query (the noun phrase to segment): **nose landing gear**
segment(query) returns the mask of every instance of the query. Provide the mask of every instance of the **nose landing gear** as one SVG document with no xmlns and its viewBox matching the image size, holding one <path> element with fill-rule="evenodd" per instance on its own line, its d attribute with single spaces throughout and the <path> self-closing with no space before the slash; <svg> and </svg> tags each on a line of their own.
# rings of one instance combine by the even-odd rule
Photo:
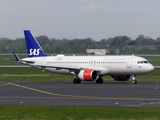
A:
<svg viewBox="0 0 160 120">
<path fill-rule="evenodd" d="M 133 84 L 137 84 L 137 81 L 135 76 L 133 76 L 132 79 L 133 81 L 132 82 Z"/>
</svg>

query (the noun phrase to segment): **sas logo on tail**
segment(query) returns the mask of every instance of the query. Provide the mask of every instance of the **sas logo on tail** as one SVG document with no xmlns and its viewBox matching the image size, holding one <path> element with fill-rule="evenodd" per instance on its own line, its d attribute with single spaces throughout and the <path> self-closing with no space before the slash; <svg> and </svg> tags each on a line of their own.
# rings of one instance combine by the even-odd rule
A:
<svg viewBox="0 0 160 120">
<path fill-rule="evenodd" d="M 30 49 L 29 54 L 30 55 L 39 55 L 40 52 L 38 52 L 42 49 Z"/>
</svg>

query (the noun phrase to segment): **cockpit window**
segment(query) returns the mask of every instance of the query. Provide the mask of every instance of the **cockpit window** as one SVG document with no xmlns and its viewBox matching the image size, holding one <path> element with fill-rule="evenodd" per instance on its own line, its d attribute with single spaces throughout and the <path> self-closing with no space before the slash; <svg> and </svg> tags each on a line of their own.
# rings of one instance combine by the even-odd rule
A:
<svg viewBox="0 0 160 120">
<path fill-rule="evenodd" d="M 144 63 L 148 63 L 148 61 L 144 61 Z"/>
<path fill-rule="evenodd" d="M 138 61 L 137 64 L 141 64 L 145 63 L 146 64 L 150 62 L 147 61 Z"/>
</svg>

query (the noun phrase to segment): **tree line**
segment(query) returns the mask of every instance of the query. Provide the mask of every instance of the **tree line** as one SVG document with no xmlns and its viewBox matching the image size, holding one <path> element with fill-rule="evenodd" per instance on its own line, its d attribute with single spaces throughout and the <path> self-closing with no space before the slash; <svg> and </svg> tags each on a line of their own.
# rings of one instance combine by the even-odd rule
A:
<svg viewBox="0 0 160 120">
<path fill-rule="evenodd" d="M 50 39 L 46 36 L 43 35 L 36 37 L 37 40 L 42 47 L 46 54 L 84 54 L 86 53 L 86 49 L 108 49 L 112 52 L 110 53 L 113 54 L 112 51 L 114 51 L 114 49 L 119 49 L 120 53 L 125 54 L 160 54 L 160 37 L 156 38 L 158 39 L 153 39 L 149 37 L 143 36 L 145 35 L 140 35 L 134 40 L 127 36 L 114 36 L 116 37 L 105 39 L 107 38 L 98 41 L 91 39 L 93 38 L 79 39 L 60 39 L 52 38 Z M 14 40 L 12 39 L 4 38 L 0 38 L 0 53 L 12 53 L 13 51 L 17 53 L 25 53 L 27 52 L 26 48 L 25 39 L 23 38 L 18 38 Z"/>
</svg>

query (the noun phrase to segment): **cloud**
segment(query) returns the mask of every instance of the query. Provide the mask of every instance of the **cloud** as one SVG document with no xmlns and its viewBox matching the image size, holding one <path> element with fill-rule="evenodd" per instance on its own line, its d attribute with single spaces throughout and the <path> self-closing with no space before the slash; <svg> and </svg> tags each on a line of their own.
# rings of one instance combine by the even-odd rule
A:
<svg viewBox="0 0 160 120">
<path fill-rule="evenodd" d="M 108 9 L 112 8 L 112 5 L 105 3 L 102 4 L 98 3 L 91 3 L 87 6 L 86 6 L 82 8 L 90 10 L 99 9 Z"/>
</svg>

